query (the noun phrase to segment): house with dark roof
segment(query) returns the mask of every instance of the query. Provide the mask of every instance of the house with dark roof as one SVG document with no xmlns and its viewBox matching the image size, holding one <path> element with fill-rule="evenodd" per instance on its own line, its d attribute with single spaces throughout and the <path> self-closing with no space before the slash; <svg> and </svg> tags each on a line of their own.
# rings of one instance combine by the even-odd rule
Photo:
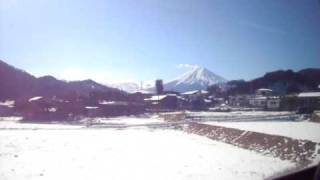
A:
<svg viewBox="0 0 320 180">
<path fill-rule="evenodd" d="M 297 95 L 299 105 L 298 110 L 298 112 L 302 113 L 307 112 L 305 113 L 313 112 L 315 110 L 320 110 L 320 92 L 302 92 Z"/>
<path fill-rule="evenodd" d="M 179 100 L 181 100 L 181 97 L 175 94 L 165 94 L 161 95 L 154 95 L 149 98 L 144 99 L 145 102 L 148 110 L 154 111 L 156 110 L 167 111 L 176 110 L 179 106 Z"/>
<path fill-rule="evenodd" d="M 3 102 L 0 102 L 0 116 L 9 116 L 13 115 L 14 111 L 15 103 L 15 101 L 11 100 L 7 100 Z"/>
</svg>

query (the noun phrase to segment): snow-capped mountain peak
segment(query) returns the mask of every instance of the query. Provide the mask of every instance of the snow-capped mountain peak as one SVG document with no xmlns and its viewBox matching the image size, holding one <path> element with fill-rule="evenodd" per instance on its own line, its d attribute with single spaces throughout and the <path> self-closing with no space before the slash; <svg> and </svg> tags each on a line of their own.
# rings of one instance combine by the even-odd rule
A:
<svg viewBox="0 0 320 180">
<path fill-rule="evenodd" d="M 167 91 L 172 91 L 183 92 L 195 90 L 203 90 L 207 89 L 207 87 L 214 84 L 218 84 L 226 82 L 226 79 L 216 74 L 205 68 L 201 67 L 196 67 L 191 70 L 183 74 L 177 78 L 164 84 L 164 89 Z M 115 88 L 117 88 L 125 91 L 131 93 L 143 90 L 150 92 L 154 92 L 155 88 L 152 82 L 144 82 L 141 89 L 137 83 L 124 83 L 108 84 L 108 86 Z"/>
<path fill-rule="evenodd" d="M 176 84 L 185 83 L 191 83 L 189 84 L 196 83 L 201 83 L 205 85 L 209 85 L 219 83 L 222 81 L 226 81 L 225 79 L 215 74 L 207 69 L 202 67 L 198 67 L 191 71 L 189 71 L 187 72 L 177 79 L 175 79 L 179 82 Z"/>
<path fill-rule="evenodd" d="M 172 90 L 182 92 L 193 90 L 198 90 L 205 89 L 209 86 L 215 84 L 222 83 L 226 82 L 226 79 L 216 74 L 205 68 L 201 67 L 197 67 L 187 72 L 181 76 L 176 79 L 165 84 L 165 89 L 168 90 Z"/>
</svg>

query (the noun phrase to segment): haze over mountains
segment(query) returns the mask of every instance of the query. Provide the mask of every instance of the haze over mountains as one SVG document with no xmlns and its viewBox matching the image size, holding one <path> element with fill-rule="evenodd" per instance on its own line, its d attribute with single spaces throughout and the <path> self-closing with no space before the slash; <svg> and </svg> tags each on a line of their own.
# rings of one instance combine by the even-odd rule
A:
<svg viewBox="0 0 320 180">
<path fill-rule="evenodd" d="M 130 93 L 140 91 L 145 91 L 154 92 L 154 84 L 149 82 L 141 85 L 131 82 L 123 83 L 102 85 L 90 79 L 82 81 L 72 81 L 68 82 L 56 79 L 52 76 L 45 76 L 37 78 L 30 74 L 22 70 L 16 68 L 0 60 L 0 71 L 1 75 L 0 80 L 1 88 L 0 92 L 2 97 L 8 98 L 12 97 L 21 96 L 42 95 L 51 96 L 62 96 L 69 93 L 74 92 L 79 94 L 88 96 L 89 93 L 93 91 L 106 92 L 118 92 L 125 91 Z M 187 72 L 175 79 L 164 84 L 165 90 L 169 91 L 184 92 L 194 90 L 202 90 L 207 89 L 210 85 L 224 83 L 228 81 L 226 79 L 212 72 L 205 68 L 197 67 Z"/>
<path fill-rule="evenodd" d="M 313 68 L 303 69 L 299 71 L 295 72 L 291 70 L 279 70 L 271 72 L 266 73 L 264 76 L 255 78 L 255 79 L 249 81 L 239 80 L 234 80 L 228 81 L 224 78 L 216 74 L 205 68 L 201 67 L 197 67 L 189 71 L 175 79 L 171 81 L 164 83 L 164 90 L 169 91 L 183 92 L 195 90 L 206 90 L 214 85 L 218 85 L 224 89 L 227 94 L 245 94 L 254 93 L 255 90 L 261 88 L 268 88 L 279 94 L 284 94 L 295 93 L 305 91 L 314 91 L 319 90 L 320 84 L 320 68 Z M 152 92 L 156 92 L 153 83 L 152 87 L 143 89 Z M 121 89 L 126 91 L 126 88 L 122 85 Z M 140 87 L 137 84 L 136 87 Z"/>
<path fill-rule="evenodd" d="M 144 92 L 149 91 L 154 92 L 154 87 L 150 87 L 150 82 L 143 85 L 142 90 L 138 84 L 128 82 L 128 83 L 102 85 L 90 79 L 81 81 L 70 81 L 70 82 L 59 80 L 51 76 L 36 77 L 22 70 L 16 68 L 0 60 L 0 100 L 22 98 L 27 98 L 32 96 L 63 97 L 71 94 L 75 94 L 88 97 L 93 92 L 103 93 L 105 97 L 108 97 L 117 99 L 118 97 L 125 98 L 127 93 L 123 91 L 132 92 L 140 91 Z M 295 72 L 291 70 L 281 70 L 267 73 L 263 76 L 250 81 L 238 80 L 228 81 L 224 78 L 212 72 L 205 68 L 197 67 L 177 78 L 171 81 L 163 83 L 165 91 L 169 91 L 184 92 L 194 90 L 203 90 L 218 84 L 228 88 L 227 94 L 246 94 L 254 92 L 255 89 L 262 88 L 270 88 L 281 94 L 285 94 L 304 91 L 310 91 L 319 90 L 320 80 L 320 69 L 315 68 L 311 69 L 306 69 Z"/>
<path fill-rule="evenodd" d="M 132 82 L 125 82 L 121 83 L 116 83 L 110 84 L 106 83 L 107 86 L 119 89 L 125 91 L 129 93 L 133 93 L 138 91 L 140 90 L 140 86 L 136 83 Z"/>
<path fill-rule="evenodd" d="M 34 76 L 22 70 L 16 68 L 0 60 L 0 99 L 8 99 L 27 98 L 33 96 L 42 96 L 51 97 L 55 96 L 60 97 L 68 96 L 72 94 L 76 94 L 82 96 L 89 96 L 91 92 L 98 92 L 102 93 L 111 94 L 115 97 L 121 96 L 125 93 L 117 89 L 108 87 L 100 84 L 92 80 L 76 81 L 67 82 L 65 81 L 59 80 L 51 76 L 45 76 L 37 78 Z"/>
<path fill-rule="evenodd" d="M 164 82 L 164 89 L 168 91 L 184 92 L 188 91 L 197 90 L 204 90 L 211 85 L 224 83 L 228 81 L 224 78 L 216 74 L 205 68 L 201 67 L 196 67 L 191 70 L 181 75 L 173 80 L 166 82 Z M 139 84 L 133 83 L 125 83 L 113 84 L 109 85 L 109 86 L 123 90 L 128 92 L 145 91 L 154 92 L 155 90 L 154 83 L 145 83 L 145 81 L 141 88 Z"/>
</svg>

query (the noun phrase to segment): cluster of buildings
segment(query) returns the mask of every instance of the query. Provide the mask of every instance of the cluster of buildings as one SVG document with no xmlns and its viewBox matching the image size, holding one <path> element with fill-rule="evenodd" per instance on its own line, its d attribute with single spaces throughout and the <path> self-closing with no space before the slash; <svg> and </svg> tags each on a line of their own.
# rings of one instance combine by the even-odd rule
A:
<svg viewBox="0 0 320 180">
<path fill-rule="evenodd" d="M 233 108 L 239 109 L 240 108 L 250 108 L 259 110 L 280 111 L 296 111 L 302 113 L 310 113 L 316 110 L 320 110 L 320 92 L 302 92 L 297 94 L 283 95 L 280 96 L 273 92 L 273 90 L 265 88 L 261 88 L 256 90 L 254 94 L 237 95 L 222 97 L 217 97 L 207 91 L 201 90 L 190 91 L 182 93 L 167 93 L 159 95 L 150 95 L 144 98 L 144 103 L 148 111 L 161 111 L 184 110 L 218 110 L 229 111 Z"/>
<path fill-rule="evenodd" d="M 275 95 L 271 89 L 258 89 L 255 94 L 249 95 L 241 95 L 229 96 L 228 104 L 231 106 L 242 107 L 246 107 L 259 108 L 265 110 L 278 110 L 297 111 L 303 113 L 307 113 L 311 112 L 315 110 L 320 110 L 320 92 L 302 92 L 297 94 L 293 94 L 280 96 Z"/>
<path fill-rule="evenodd" d="M 0 102 L 0 115 L 5 116 L 10 116 L 12 114 L 15 103 L 15 101 L 11 100 L 7 100 L 3 102 Z"/>
<path fill-rule="evenodd" d="M 24 117 L 24 120 L 31 121 L 69 121 L 74 120 L 81 119 L 81 117 L 108 117 L 113 116 L 128 115 L 139 114 L 143 113 L 145 109 L 143 103 L 132 101 L 112 101 L 102 100 L 95 102 L 93 102 L 88 99 L 79 98 L 74 100 L 67 100 L 55 97 L 50 98 L 41 96 L 37 96 L 26 99 L 22 99 L 14 101 L 10 101 L 0 102 L 0 116 L 10 116 L 15 115 Z"/>
<path fill-rule="evenodd" d="M 269 110 L 278 110 L 280 107 L 280 97 L 274 95 L 272 90 L 268 89 L 261 88 L 261 89 L 256 90 L 256 94 L 242 95 L 229 96 L 229 102 L 228 100 L 230 106 L 242 107 L 246 107 L 259 108 Z"/>
<path fill-rule="evenodd" d="M 183 93 L 166 93 L 159 95 L 151 95 L 148 97 L 144 99 L 147 111 L 163 111 L 182 110 L 201 110 L 205 109 L 210 106 L 212 106 L 213 101 L 209 95 L 208 91 L 202 90 L 196 90 L 194 91 L 190 91 Z"/>
<path fill-rule="evenodd" d="M 254 94 L 240 95 L 236 95 L 225 97 L 217 97 L 204 90 L 189 91 L 184 93 L 168 92 L 158 95 L 147 93 L 138 92 L 128 95 L 127 99 L 120 101 L 113 101 L 102 99 L 84 99 L 78 98 L 71 100 L 60 99 L 56 97 L 50 98 L 39 96 L 17 101 L 8 100 L 4 102 L 0 102 L 0 113 L 2 116 L 13 115 L 21 115 L 28 120 L 73 120 L 78 117 L 105 117 L 127 115 L 134 115 L 146 112 L 163 112 L 185 110 L 217 110 L 229 111 L 233 108 L 252 108 L 262 110 L 274 110 L 297 111 L 301 113 L 310 113 L 316 110 L 320 110 L 320 92 L 304 92 L 297 94 L 278 96 L 270 89 L 257 89 Z"/>
</svg>

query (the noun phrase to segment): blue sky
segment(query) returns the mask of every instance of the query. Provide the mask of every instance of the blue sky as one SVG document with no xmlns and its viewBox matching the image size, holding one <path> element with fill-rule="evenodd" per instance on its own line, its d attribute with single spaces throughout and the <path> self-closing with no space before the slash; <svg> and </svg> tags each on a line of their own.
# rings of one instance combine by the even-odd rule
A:
<svg viewBox="0 0 320 180">
<path fill-rule="evenodd" d="M 187 70 L 190 65 L 203 66 L 228 79 L 251 79 L 262 75 L 266 72 L 281 69 L 292 69 L 297 70 L 310 67 L 320 68 L 320 6 L 318 0 L 174 0 L 30 0 L 0 0 L 0 58 L 6 62 L 38 76 L 49 74 L 67 80 L 91 78 L 100 81 L 108 82 L 152 80 L 158 77 L 168 81 Z M 178 64 L 187 64 L 183 66 Z"/>
</svg>

